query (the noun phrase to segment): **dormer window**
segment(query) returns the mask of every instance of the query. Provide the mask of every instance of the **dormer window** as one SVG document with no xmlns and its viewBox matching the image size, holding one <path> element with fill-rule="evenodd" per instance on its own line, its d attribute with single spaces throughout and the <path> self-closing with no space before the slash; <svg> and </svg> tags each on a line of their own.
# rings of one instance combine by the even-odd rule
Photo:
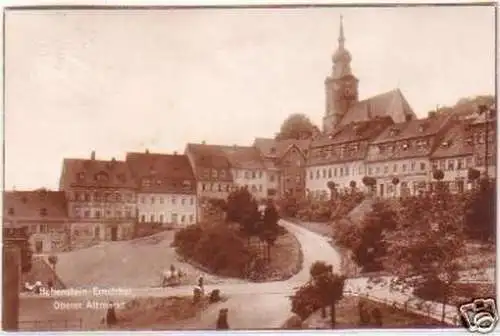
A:
<svg viewBox="0 0 500 336">
<path fill-rule="evenodd" d="M 409 144 L 407 143 L 403 143 L 402 146 L 403 150 L 407 150 L 409 148 Z"/>
<path fill-rule="evenodd" d="M 85 178 L 85 173 L 83 172 L 81 172 L 77 174 L 77 178 L 80 180 L 84 180 Z"/>
<path fill-rule="evenodd" d="M 390 136 L 396 136 L 399 132 L 400 131 L 396 128 L 392 128 L 390 131 Z"/>
<path fill-rule="evenodd" d="M 126 178 L 124 174 L 118 174 L 117 177 L 120 182 L 125 182 L 126 180 Z"/>
<path fill-rule="evenodd" d="M 270 149 L 270 153 L 273 154 L 277 153 L 276 152 L 276 148 L 274 147 L 273 147 Z"/>
<path fill-rule="evenodd" d="M 225 178 L 225 172 L 223 169 L 220 173 L 220 177 L 223 178 Z"/>
<path fill-rule="evenodd" d="M 217 170 L 213 169 L 212 172 L 212 176 L 213 178 L 217 178 L 218 176 Z"/>
<path fill-rule="evenodd" d="M 14 212 L 14 208 L 9 208 L 8 211 L 9 216 L 10 215 L 14 215 L 15 211 Z"/>
<path fill-rule="evenodd" d="M 446 140 L 448 141 L 443 141 L 441 145 L 443 147 L 449 147 L 451 144 L 451 140 Z"/>
<path fill-rule="evenodd" d="M 28 203 L 26 202 L 28 201 L 26 196 L 23 196 L 21 199 L 22 203 L 24 204 Z"/>
<path fill-rule="evenodd" d="M 421 133 L 425 131 L 426 130 L 428 125 L 426 124 L 428 123 L 422 123 L 424 124 L 420 124 L 418 128 L 419 132 L 421 132 Z"/>
<path fill-rule="evenodd" d="M 104 182 L 108 181 L 109 177 L 107 173 L 103 172 L 99 172 L 97 175 L 96 173 L 95 180 L 100 182 Z"/>
<path fill-rule="evenodd" d="M 156 183 L 158 186 L 162 185 L 162 180 L 158 179 L 157 181 L 156 179 Z"/>
<path fill-rule="evenodd" d="M 40 215 L 42 216 L 46 216 L 47 214 L 47 210 L 46 208 L 42 208 L 41 210 L 40 208 Z"/>
<path fill-rule="evenodd" d="M 145 187 L 150 187 L 151 185 L 151 180 L 147 179 L 143 179 L 142 182 L 142 186 Z"/>
</svg>

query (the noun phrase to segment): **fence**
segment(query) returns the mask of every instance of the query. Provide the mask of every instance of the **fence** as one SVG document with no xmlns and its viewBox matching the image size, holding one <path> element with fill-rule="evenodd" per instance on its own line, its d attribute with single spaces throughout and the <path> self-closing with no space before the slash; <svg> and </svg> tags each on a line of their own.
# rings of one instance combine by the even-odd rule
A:
<svg viewBox="0 0 500 336">
<path fill-rule="evenodd" d="M 83 322 L 81 318 L 80 319 L 66 320 L 68 319 L 60 320 L 35 320 L 19 321 L 19 331 L 71 331 L 82 330 Z"/>
<path fill-rule="evenodd" d="M 344 291 L 344 295 L 350 295 L 355 296 L 390 306 L 396 309 L 400 309 L 406 312 L 409 312 L 441 321 L 442 308 L 442 304 L 440 303 L 430 301 L 426 301 L 412 297 L 410 297 L 403 303 L 390 299 L 377 297 L 368 294 L 350 290 Z M 457 310 L 456 312 L 452 312 L 448 308 L 445 312 L 445 322 L 455 326 L 461 326 L 461 320 Z"/>
</svg>

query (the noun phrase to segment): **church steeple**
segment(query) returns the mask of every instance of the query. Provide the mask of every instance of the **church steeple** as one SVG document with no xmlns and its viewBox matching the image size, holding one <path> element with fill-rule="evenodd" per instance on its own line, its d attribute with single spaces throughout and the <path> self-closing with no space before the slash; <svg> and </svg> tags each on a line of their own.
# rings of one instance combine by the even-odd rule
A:
<svg viewBox="0 0 500 336">
<path fill-rule="evenodd" d="M 343 18 L 344 17 L 340 16 L 340 25 L 338 43 L 338 47 L 334 54 L 332 58 L 333 62 L 332 75 L 336 78 L 340 78 L 348 75 L 352 75 L 350 64 L 352 58 L 350 53 L 345 47 L 345 40 L 343 22 Z"/>
<path fill-rule="evenodd" d="M 351 71 L 351 55 L 345 47 L 345 39 L 343 21 L 343 17 L 340 15 L 340 26 L 338 40 L 338 45 L 337 49 L 332 56 L 333 65 L 331 74 L 325 80 L 326 102 L 326 109 L 323 121 L 323 130 L 328 133 L 333 131 L 349 110 L 358 100 L 358 81 Z"/>
</svg>

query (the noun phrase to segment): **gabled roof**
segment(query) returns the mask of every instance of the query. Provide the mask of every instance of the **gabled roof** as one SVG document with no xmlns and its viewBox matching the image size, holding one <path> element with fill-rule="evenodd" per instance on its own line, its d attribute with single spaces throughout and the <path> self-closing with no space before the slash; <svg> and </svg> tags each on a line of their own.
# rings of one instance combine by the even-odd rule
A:
<svg viewBox="0 0 500 336">
<path fill-rule="evenodd" d="M 358 102 L 352 106 L 340 121 L 339 125 L 345 125 L 355 121 L 367 121 L 372 119 L 377 116 L 381 117 L 388 116 L 396 123 L 401 123 L 411 119 L 416 119 L 416 116 L 412 109 L 400 90 L 399 88 L 391 91 L 371 97 L 367 99 Z"/>
<path fill-rule="evenodd" d="M 191 158 L 194 172 L 197 178 L 201 180 L 219 181 L 232 182 L 233 180 L 230 171 L 231 165 L 225 152 L 223 151 L 222 146 L 216 145 L 200 144 L 188 143 L 186 147 L 185 153 Z M 213 177 L 212 170 L 220 171 L 224 171 L 224 174 L 217 173 L 217 177 Z"/>
<path fill-rule="evenodd" d="M 357 121 L 342 126 L 335 131 L 335 133 L 329 135 L 325 135 L 311 143 L 311 147 L 318 147 L 326 145 L 333 145 L 351 142 L 355 142 L 365 140 L 370 140 L 378 135 L 390 125 L 394 124 L 391 117 L 386 116 L 384 117 L 376 117 L 368 121 Z"/>
<path fill-rule="evenodd" d="M 113 159 L 109 161 L 90 159 L 64 159 L 60 184 L 64 189 L 68 189 L 72 187 L 119 188 L 135 188 L 136 184 L 126 162 Z"/>
<path fill-rule="evenodd" d="M 185 193 L 190 193 L 195 192 L 196 187 L 194 175 L 189 161 L 186 155 L 173 154 L 146 153 L 127 153 L 126 157 L 126 161 L 129 166 L 133 176 L 137 184 L 138 188 L 141 192 Z"/>
<path fill-rule="evenodd" d="M 436 144 L 436 148 L 431 156 L 433 159 L 442 158 L 462 156 L 471 155 L 473 154 L 473 142 L 467 142 L 468 133 L 466 129 L 467 129 L 469 122 L 462 122 L 458 123 L 450 128 L 443 137 L 441 143 Z"/>
<path fill-rule="evenodd" d="M 372 144 L 377 144 L 401 140 L 424 137 L 435 135 L 438 132 L 449 122 L 453 119 L 452 113 L 440 113 L 434 116 L 422 119 L 417 119 L 401 123 L 397 123 L 392 126 L 386 128 L 379 136 L 375 138 Z"/>
<path fill-rule="evenodd" d="M 64 219 L 68 218 L 65 194 L 64 192 L 56 191 L 41 190 L 29 191 L 5 191 L 3 201 L 4 202 L 3 213 L 4 218 L 17 218 L 31 219 L 51 218 Z"/>
<path fill-rule="evenodd" d="M 269 138 L 255 138 L 253 146 L 257 148 L 262 156 L 266 158 L 274 158 L 276 159 L 282 157 L 292 146 L 296 146 L 305 154 L 307 152 L 311 142 L 310 140 L 297 140 L 293 139 L 281 140 L 277 140 Z"/>
<path fill-rule="evenodd" d="M 392 118 L 387 117 L 377 117 L 370 121 L 360 121 L 351 123 L 340 127 L 335 133 L 328 135 L 324 135 L 322 138 L 312 142 L 307 162 L 308 166 L 364 160 L 368 147 L 368 142 L 393 124 Z M 339 145 L 344 147 L 342 151 L 338 149 Z"/>
<path fill-rule="evenodd" d="M 247 169 L 264 169 L 265 167 L 263 160 L 259 152 L 255 147 L 245 146 L 221 146 L 222 151 L 225 153 L 228 160 L 232 168 Z"/>
</svg>

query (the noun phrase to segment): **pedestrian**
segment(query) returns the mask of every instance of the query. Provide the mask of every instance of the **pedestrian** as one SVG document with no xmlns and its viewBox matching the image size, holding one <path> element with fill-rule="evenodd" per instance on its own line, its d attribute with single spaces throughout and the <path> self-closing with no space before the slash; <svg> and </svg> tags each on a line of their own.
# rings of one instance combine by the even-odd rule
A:
<svg viewBox="0 0 500 336">
<path fill-rule="evenodd" d="M 229 329 L 228 318 L 228 310 L 227 308 L 223 308 L 219 310 L 219 313 L 218 318 L 216 324 L 216 329 L 219 330 L 227 330 Z"/>
<path fill-rule="evenodd" d="M 200 275 L 198 279 L 198 286 L 200 289 L 202 294 L 204 294 L 204 280 L 203 275 Z"/>
<path fill-rule="evenodd" d="M 116 324 L 117 321 L 116 314 L 114 306 L 114 304 L 111 300 L 109 303 L 109 305 L 107 311 L 106 318 L 106 322 L 108 327 L 110 327 Z"/>
</svg>

